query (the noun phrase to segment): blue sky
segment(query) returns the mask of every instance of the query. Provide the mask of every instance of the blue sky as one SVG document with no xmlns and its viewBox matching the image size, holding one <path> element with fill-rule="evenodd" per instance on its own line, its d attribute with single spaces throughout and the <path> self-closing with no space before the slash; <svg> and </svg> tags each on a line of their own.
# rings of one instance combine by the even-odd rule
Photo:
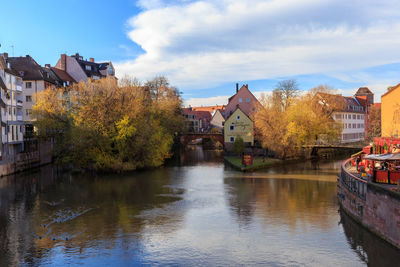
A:
<svg viewBox="0 0 400 267">
<path fill-rule="evenodd" d="M 380 102 L 380 95 L 384 93 L 387 87 L 400 82 L 400 54 L 398 50 L 400 43 L 400 2 L 387 0 L 378 1 L 366 0 L 343 1 L 339 0 L 204 0 L 200 1 L 178 0 L 167 1 L 159 0 L 117 1 L 89 0 L 41 1 L 22 0 L 2 2 L 2 18 L 0 22 L 0 51 L 12 54 L 12 45 L 16 56 L 32 55 L 40 64 L 55 64 L 61 53 L 73 54 L 77 51 L 86 58 L 94 57 L 96 61 L 111 60 L 116 68 L 118 76 L 128 75 L 144 80 L 163 74 L 182 91 L 187 104 L 197 105 L 220 104 L 226 103 L 228 97 L 234 93 L 236 82 L 247 84 L 256 95 L 272 90 L 278 81 L 289 78 L 297 79 L 303 91 L 320 84 L 327 84 L 337 88 L 339 93 L 351 96 L 359 86 L 369 86 L 376 95 L 375 100 Z"/>
</svg>

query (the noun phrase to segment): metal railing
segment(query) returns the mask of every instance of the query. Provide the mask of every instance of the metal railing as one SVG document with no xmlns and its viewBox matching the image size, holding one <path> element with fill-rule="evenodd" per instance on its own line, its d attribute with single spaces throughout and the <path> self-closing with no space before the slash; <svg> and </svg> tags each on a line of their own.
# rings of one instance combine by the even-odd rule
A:
<svg viewBox="0 0 400 267">
<path fill-rule="evenodd" d="M 344 186 L 360 198 L 365 200 L 366 199 L 367 187 L 367 181 L 360 178 L 354 175 L 348 171 L 349 167 L 351 163 L 351 159 L 348 159 L 342 163 L 341 169 L 341 173 L 340 178 Z"/>
</svg>

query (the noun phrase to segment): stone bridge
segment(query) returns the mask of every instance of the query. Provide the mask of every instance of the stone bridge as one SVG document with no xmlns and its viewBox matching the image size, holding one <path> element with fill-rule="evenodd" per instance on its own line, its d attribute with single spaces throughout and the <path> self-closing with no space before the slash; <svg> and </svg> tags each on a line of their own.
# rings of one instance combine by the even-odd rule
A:
<svg viewBox="0 0 400 267">
<path fill-rule="evenodd" d="M 219 141 L 223 146 L 224 142 L 224 135 L 219 133 L 185 133 L 187 134 L 183 134 L 180 136 L 180 140 L 182 144 L 187 144 L 192 141 L 198 139 L 210 139 L 215 141 Z"/>
</svg>

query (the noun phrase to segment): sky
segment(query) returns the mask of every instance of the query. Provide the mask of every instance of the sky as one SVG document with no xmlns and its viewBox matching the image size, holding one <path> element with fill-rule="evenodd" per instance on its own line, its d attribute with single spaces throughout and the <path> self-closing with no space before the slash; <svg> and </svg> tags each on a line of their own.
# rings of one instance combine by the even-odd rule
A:
<svg viewBox="0 0 400 267">
<path fill-rule="evenodd" d="M 272 91 L 278 82 L 287 79 L 296 79 L 303 91 L 321 84 L 331 85 L 344 95 L 353 95 L 360 86 L 368 86 L 375 94 L 375 101 L 380 103 L 380 96 L 391 86 L 400 83 L 400 1 L 390 0 L 354 0 L 350 1 L 334 0 L 207 0 L 200 1 L 182 0 L 116 0 L 112 1 L 96 0 L 20 0 L 2 2 L 2 18 L 0 22 L 0 52 L 8 52 L 10 56 L 24 56 L 29 54 L 40 64 L 55 65 L 61 53 L 74 54 L 78 52 L 85 58 L 94 57 L 97 62 L 112 61 L 118 77 L 128 75 L 143 81 L 159 75 L 167 76 L 171 84 L 181 91 L 186 104 L 191 106 L 224 104 L 235 91 L 235 84 L 248 84 L 250 89 L 256 96 Z"/>
</svg>

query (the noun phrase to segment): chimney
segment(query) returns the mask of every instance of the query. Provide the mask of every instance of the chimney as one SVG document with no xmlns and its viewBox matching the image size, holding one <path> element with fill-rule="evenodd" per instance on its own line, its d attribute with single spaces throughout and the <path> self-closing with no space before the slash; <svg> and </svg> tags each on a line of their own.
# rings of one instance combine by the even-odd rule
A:
<svg viewBox="0 0 400 267">
<path fill-rule="evenodd" d="M 248 84 L 245 85 L 248 90 Z"/>
<path fill-rule="evenodd" d="M 94 62 L 94 58 L 90 58 L 89 62 L 90 60 L 90 62 Z"/>
<path fill-rule="evenodd" d="M 67 65 L 66 60 L 66 54 L 61 54 L 61 60 L 60 69 L 64 71 L 66 71 L 66 63 Z"/>
<path fill-rule="evenodd" d="M 8 53 L 4 53 L 3 55 L 6 60 L 8 57 Z"/>
<path fill-rule="evenodd" d="M 80 56 L 78 52 L 75 54 L 76 59 L 77 58 L 79 58 L 79 56 Z"/>
<path fill-rule="evenodd" d="M 237 82 L 236 84 L 236 93 L 238 93 L 239 88 L 239 84 Z"/>
</svg>

